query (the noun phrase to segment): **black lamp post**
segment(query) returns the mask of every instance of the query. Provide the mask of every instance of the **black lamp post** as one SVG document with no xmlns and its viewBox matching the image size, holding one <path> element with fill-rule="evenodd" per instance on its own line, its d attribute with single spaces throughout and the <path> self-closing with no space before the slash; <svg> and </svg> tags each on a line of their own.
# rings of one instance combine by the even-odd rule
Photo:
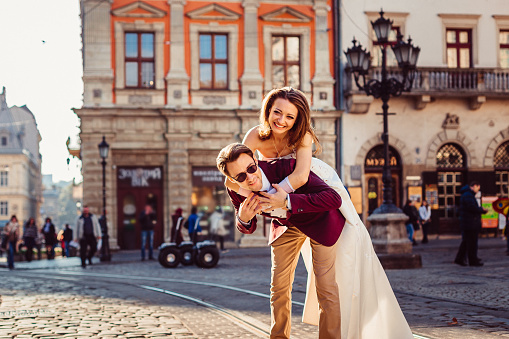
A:
<svg viewBox="0 0 509 339">
<path fill-rule="evenodd" d="M 101 254 L 100 261 L 110 261 L 111 257 L 109 249 L 109 241 L 107 224 L 106 215 L 106 181 L 105 183 L 106 175 L 106 159 L 108 156 L 109 149 L 109 145 L 106 141 L 103 135 L 102 142 L 98 145 L 100 156 L 102 159 L 101 166 L 102 164 L 102 184 L 103 212 L 100 220 L 102 235 L 102 241 Z"/>
<path fill-rule="evenodd" d="M 382 182 L 383 180 L 383 203 L 373 212 L 374 214 L 393 213 L 401 213 L 400 209 L 394 205 L 392 194 L 392 181 L 389 160 L 388 117 L 388 102 L 391 96 L 398 97 L 404 92 L 410 92 L 415 75 L 417 59 L 421 48 L 413 46 L 411 38 L 408 38 L 408 42 L 404 42 L 402 36 L 398 36 L 398 40 L 396 44 L 391 47 L 396 57 L 398 63 L 398 67 L 402 70 L 402 77 L 398 78 L 388 78 L 387 73 L 387 65 L 386 52 L 387 48 L 390 44 L 388 38 L 392 28 L 393 21 L 383 17 L 384 12 L 382 10 L 379 17 L 375 22 L 371 22 L 381 49 L 382 55 L 382 66 L 381 80 L 375 79 L 366 79 L 369 69 L 371 60 L 371 56 L 354 38 L 353 43 L 353 47 L 348 49 L 345 53 L 350 71 L 353 72 L 356 85 L 369 96 L 382 100 L 383 118 L 383 133 L 382 137 L 384 148 L 384 160 Z M 360 80 L 362 77 L 362 85 Z"/>
</svg>

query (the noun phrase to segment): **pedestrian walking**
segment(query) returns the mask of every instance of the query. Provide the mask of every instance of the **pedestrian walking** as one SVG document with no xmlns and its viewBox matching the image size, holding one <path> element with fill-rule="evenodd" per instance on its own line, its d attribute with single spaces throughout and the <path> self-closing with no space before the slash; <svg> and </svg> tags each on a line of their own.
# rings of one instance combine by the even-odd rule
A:
<svg viewBox="0 0 509 339">
<path fill-rule="evenodd" d="M 428 243 L 428 235 L 429 227 L 431 223 L 431 210 L 426 200 L 423 200 L 421 205 L 419 209 L 419 217 L 422 228 L 423 237 L 421 243 L 424 244 Z"/>
<path fill-rule="evenodd" d="M 70 256 L 70 243 L 73 239 L 73 232 L 69 224 L 65 224 L 65 228 L 63 234 L 63 240 L 65 248 L 65 255 L 68 259 Z"/>
<path fill-rule="evenodd" d="M 228 233 L 226 229 L 224 224 L 225 222 L 221 207 L 217 206 L 214 212 L 209 216 L 210 233 L 213 240 L 219 241 L 221 251 L 225 251 L 224 244 L 224 238 Z"/>
<path fill-rule="evenodd" d="M 42 259 L 42 247 L 44 239 L 44 235 L 42 233 L 42 229 L 40 230 L 38 230 L 37 236 L 35 240 L 35 247 L 37 250 L 37 259 L 40 260 Z"/>
<path fill-rule="evenodd" d="M 26 223 L 24 227 L 23 234 L 23 241 L 26 248 L 25 256 L 26 262 L 31 262 L 33 257 L 33 250 L 36 245 L 36 240 L 38 236 L 38 229 L 36 225 L 34 217 L 30 217 Z"/>
<path fill-rule="evenodd" d="M 407 234 L 409 239 L 415 247 L 417 244 L 414 237 L 415 230 L 417 227 L 418 222 L 419 218 L 419 214 L 415 206 L 415 202 L 413 200 L 409 199 L 408 199 L 403 209 L 404 214 L 406 214 L 409 218 L 409 219 L 406 223 Z"/>
<path fill-rule="evenodd" d="M 462 235 L 462 240 L 457 253 L 454 263 L 463 266 L 467 265 L 466 261 L 468 256 L 468 264 L 471 266 L 483 266 L 482 260 L 477 257 L 478 245 L 478 236 L 482 226 L 481 215 L 488 212 L 487 210 L 481 207 L 476 198 L 476 194 L 480 191 L 480 183 L 474 180 L 470 185 L 466 185 L 460 189 L 461 195 L 459 209 L 459 222 Z"/>
<path fill-rule="evenodd" d="M 201 235 L 202 230 L 199 224 L 200 222 L 200 218 L 198 214 L 197 213 L 197 208 L 198 207 L 194 206 L 191 209 L 191 213 L 188 218 L 187 225 L 188 223 L 188 231 L 190 239 L 193 243 L 197 243 L 198 241 L 198 236 Z"/>
<path fill-rule="evenodd" d="M 184 218 L 182 214 L 183 210 L 181 208 L 177 208 L 172 216 L 172 227 L 170 233 L 170 242 L 175 243 L 178 245 L 183 241 L 182 228 L 184 224 Z"/>
<path fill-rule="evenodd" d="M 86 266 L 86 261 L 87 257 L 90 265 L 92 265 L 92 259 L 97 250 L 97 240 L 101 238 L 101 231 L 98 219 L 94 214 L 91 214 L 88 206 L 84 206 L 82 215 L 77 219 L 76 224 L 75 241 L 79 240 L 80 248 L 80 254 L 82 266 L 84 269 Z M 88 254 L 86 253 L 88 248 Z"/>
<path fill-rule="evenodd" d="M 45 223 L 42 228 L 42 232 L 44 236 L 47 258 L 51 260 L 55 258 L 55 247 L 57 243 L 57 239 L 56 230 L 54 225 L 52 222 L 50 217 L 46 217 Z"/>
<path fill-rule="evenodd" d="M 19 238 L 20 232 L 20 227 L 16 215 L 12 215 L 10 220 L 5 226 L 3 231 L 2 248 L 7 251 L 7 260 L 9 269 L 14 269 L 14 255 L 16 251 L 16 246 Z"/>
<path fill-rule="evenodd" d="M 140 213 L 139 220 L 141 228 L 141 260 L 144 261 L 145 259 L 145 248 L 148 240 L 149 253 L 148 260 L 154 260 L 153 253 L 154 229 L 157 223 L 156 214 L 153 209 L 151 205 L 146 204 L 144 210 Z"/>
</svg>

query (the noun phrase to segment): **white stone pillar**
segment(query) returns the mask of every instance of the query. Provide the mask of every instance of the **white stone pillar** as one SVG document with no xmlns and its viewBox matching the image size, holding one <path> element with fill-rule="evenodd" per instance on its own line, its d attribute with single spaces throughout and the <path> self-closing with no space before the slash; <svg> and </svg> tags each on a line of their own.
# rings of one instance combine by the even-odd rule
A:
<svg viewBox="0 0 509 339">
<path fill-rule="evenodd" d="M 313 79 L 311 80 L 313 87 L 312 109 L 334 109 L 333 102 L 333 90 L 334 80 L 330 72 L 330 57 L 329 36 L 332 31 L 329 25 L 327 12 L 331 10 L 326 1 L 320 0 L 315 0 L 314 6 L 313 8 L 315 12 L 315 73 Z"/>
<path fill-rule="evenodd" d="M 244 72 L 240 79 L 242 90 L 242 101 L 241 108 L 246 109 L 255 108 L 259 108 L 262 98 L 262 91 L 263 79 L 260 71 L 259 56 L 258 25 L 258 14 L 257 10 L 259 6 L 258 0 L 243 0 L 244 14 Z"/>
<path fill-rule="evenodd" d="M 167 107 L 188 107 L 189 105 L 188 91 L 189 77 L 185 69 L 185 46 L 184 23 L 184 10 L 185 0 L 167 0 L 170 7 L 170 43 L 169 47 L 170 51 L 170 68 L 166 77 L 167 87 Z"/>
<path fill-rule="evenodd" d="M 111 15 L 110 13 L 112 0 L 105 1 L 99 0 L 81 0 L 82 35 L 83 45 L 83 80 L 84 84 L 83 107 L 100 106 L 113 106 L 113 100 L 112 89 L 113 87 L 113 74 L 111 56 Z"/>
</svg>

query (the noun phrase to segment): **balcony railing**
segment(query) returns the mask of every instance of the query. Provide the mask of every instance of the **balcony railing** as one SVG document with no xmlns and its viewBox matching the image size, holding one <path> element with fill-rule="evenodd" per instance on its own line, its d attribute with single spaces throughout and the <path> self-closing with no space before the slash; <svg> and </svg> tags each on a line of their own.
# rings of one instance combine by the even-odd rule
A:
<svg viewBox="0 0 509 339">
<path fill-rule="evenodd" d="M 427 93 L 431 94 L 439 92 L 444 95 L 452 95 L 460 93 L 479 95 L 495 95 L 499 93 L 509 93 L 509 69 L 476 69 L 472 68 L 466 69 L 436 68 L 419 68 L 416 72 L 412 88 L 412 91 L 420 94 Z M 370 79 L 381 79 L 381 68 L 374 68 L 370 70 Z M 401 71 L 398 69 L 388 69 L 388 76 L 397 78 L 402 81 Z M 358 91 L 358 90 L 351 78 L 350 78 L 347 84 L 347 91 Z"/>
</svg>

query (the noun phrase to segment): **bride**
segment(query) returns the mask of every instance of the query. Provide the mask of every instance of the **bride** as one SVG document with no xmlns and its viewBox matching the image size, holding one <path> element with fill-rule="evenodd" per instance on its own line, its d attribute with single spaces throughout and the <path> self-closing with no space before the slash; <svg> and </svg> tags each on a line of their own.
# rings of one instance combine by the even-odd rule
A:
<svg viewBox="0 0 509 339">
<path fill-rule="evenodd" d="M 339 289 L 341 313 L 341 339 L 409 339 L 413 336 L 372 245 L 371 239 L 364 224 L 357 214 L 349 195 L 335 170 L 324 162 L 311 156 L 313 143 L 320 152 L 320 144 L 311 126 L 309 105 L 303 93 L 290 87 L 283 87 L 269 92 L 264 99 L 260 113 L 260 125 L 253 128 L 246 134 L 243 143 L 254 151 L 258 152 L 259 160 L 274 161 L 284 158 L 296 158 L 296 166 L 294 172 L 278 184 L 289 194 L 307 182 L 310 170 L 338 192 L 342 199 L 340 211 L 347 220 L 338 241 L 336 264 L 336 278 Z M 300 250 L 308 272 L 306 300 L 303 313 L 303 322 L 318 326 L 319 310 L 311 259 L 311 247 L 308 238 Z M 246 197 L 250 192 L 242 189 L 227 179 L 225 185 Z M 274 210 L 272 215 L 279 215 L 280 211 Z"/>
</svg>

